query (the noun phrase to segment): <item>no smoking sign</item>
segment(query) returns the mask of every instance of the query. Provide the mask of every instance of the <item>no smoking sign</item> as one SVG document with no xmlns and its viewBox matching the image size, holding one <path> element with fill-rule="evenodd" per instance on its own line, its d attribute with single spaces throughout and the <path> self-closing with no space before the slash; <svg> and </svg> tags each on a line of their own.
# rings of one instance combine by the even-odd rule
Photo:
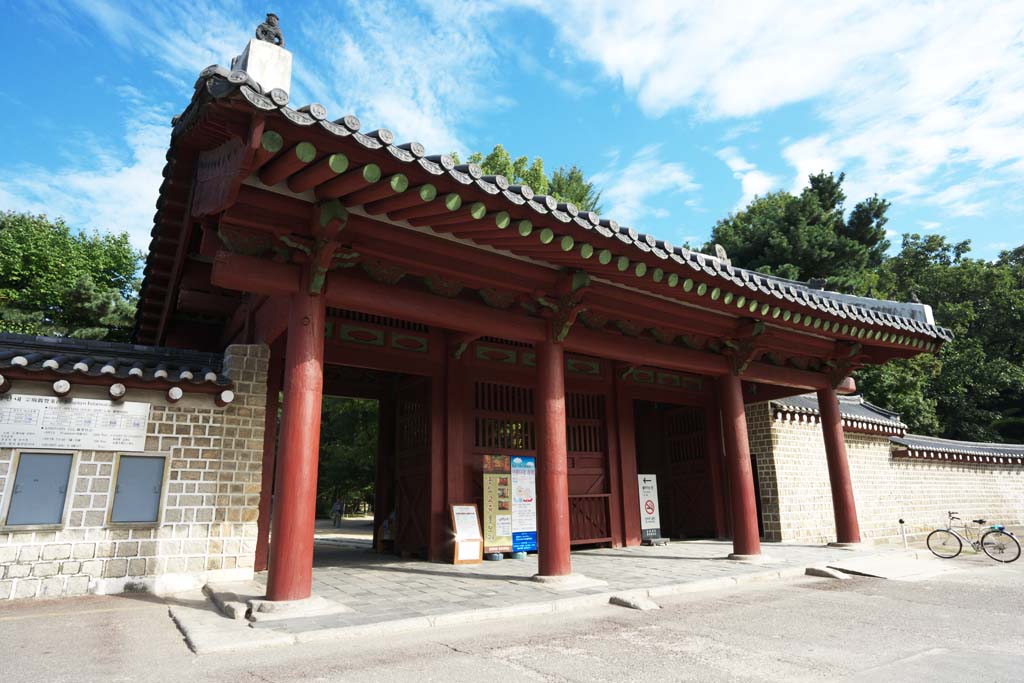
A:
<svg viewBox="0 0 1024 683">
<path fill-rule="evenodd" d="M 639 511 L 641 519 L 641 539 L 646 541 L 661 538 L 656 475 L 642 474 L 638 476 L 639 495 Z"/>
</svg>

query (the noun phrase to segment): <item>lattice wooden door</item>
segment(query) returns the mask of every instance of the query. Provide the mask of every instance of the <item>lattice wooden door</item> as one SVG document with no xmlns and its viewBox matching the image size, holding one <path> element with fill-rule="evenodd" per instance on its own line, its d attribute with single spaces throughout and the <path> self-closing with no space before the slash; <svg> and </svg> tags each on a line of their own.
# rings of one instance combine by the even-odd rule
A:
<svg viewBox="0 0 1024 683">
<path fill-rule="evenodd" d="M 570 392 L 566 396 L 568 463 L 570 518 L 570 535 L 573 545 L 611 542 L 610 491 L 605 416 L 605 398 L 603 394 Z"/>
<path fill-rule="evenodd" d="M 714 523 L 710 477 L 705 447 L 704 410 L 683 406 L 665 412 L 665 453 L 668 462 L 671 488 L 669 518 L 667 527 L 673 536 L 691 537 L 704 537 L 714 535 Z"/>
<path fill-rule="evenodd" d="M 426 556 L 429 538 L 430 446 L 430 382 L 428 378 L 418 377 L 400 380 L 396 389 L 395 408 L 396 532 L 395 545 L 397 552 Z"/>
</svg>

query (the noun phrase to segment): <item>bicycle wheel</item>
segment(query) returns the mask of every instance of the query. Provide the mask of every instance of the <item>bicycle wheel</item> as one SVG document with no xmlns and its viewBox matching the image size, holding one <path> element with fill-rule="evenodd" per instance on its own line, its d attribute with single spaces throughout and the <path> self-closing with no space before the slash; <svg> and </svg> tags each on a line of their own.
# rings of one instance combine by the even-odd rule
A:
<svg viewBox="0 0 1024 683">
<path fill-rule="evenodd" d="M 981 539 L 981 545 L 984 552 L 992 559 L 998 562 L 1007 563 L 1013 562 L 1018 559 L 1021 553 L 1021 548 L 1019 543 L 1015 537 L 1001 530 L 990 530 L 983 535 Z"/>
<path fill-rule="evenodd" d="M 948 559 L 954 558 L 959 555 L 962 549 L 962 543 L 958 537 L 950 531 L 943 529 L 936 529 L 928 535 L 926 542 L 929 549 L 932 553 L 941 558 Z"/>
</svg>

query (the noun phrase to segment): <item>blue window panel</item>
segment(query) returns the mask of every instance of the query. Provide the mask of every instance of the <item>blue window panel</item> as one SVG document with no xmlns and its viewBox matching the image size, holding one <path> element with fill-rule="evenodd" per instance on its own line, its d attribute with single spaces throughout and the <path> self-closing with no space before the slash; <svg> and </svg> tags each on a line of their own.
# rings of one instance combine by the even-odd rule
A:
<svg viewBox="0 0 1024 683">
<path fill-rule="evenodd" d="M 111 523 L 150 523 L 158 520 L 165 461 L 164 457 L 124 456 L 120 457 L 111 518 Z"/>
<path fill-rule="evenodd" d="M 72 454 L 44 454 L 22 453 L 19 458 L 6 524 L 11 525 L 53 525 L 62 523 L 72 461 Z"/>
</svg>

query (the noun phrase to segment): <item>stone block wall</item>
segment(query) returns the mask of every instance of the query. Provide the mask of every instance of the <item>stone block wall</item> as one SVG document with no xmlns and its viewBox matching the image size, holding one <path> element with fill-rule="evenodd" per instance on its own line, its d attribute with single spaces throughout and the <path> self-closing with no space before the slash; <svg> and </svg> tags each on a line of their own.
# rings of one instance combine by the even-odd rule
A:
<svg viewBox="0 0 1024 683">
<path fill-rule="evenodd" d="M 224 372 L 232 379 L 236 399 L 226 407 L 216 407 L 211 394 L 187 393 L 178 403 L 168 403 L 164 392 L 130 389 L 126 400 L 151 403 L 145 453 L 169 458 L 160 523 L 147 526 L 106 525 L 112 501 L 116 452 L 82 451 L 75 453 L 69 484 L 72 488 L 64 525 L 58 530 L 33 531 L 0 526 L 0 600 L 143 590 L 167 594 L 200 586 L 208 580 L 250 579 L 253 570 L 263 447 L 268 347 L 237 345 L 225 350 Z M 0 511 L 5 507 L 14 456 L 14 449 L 0 449 Z M 14 391 L 50 396 L 49 384 L 20 382 Z M 72 395 L 87 398 L 106 398 L 106 388 L 78 387 Z"/>
<path fill-rule="evenodd" d="M 1017 466 L 893 458 L 888 436 L 846 432 L 845 438 L 862 540 L 866 542 L 901 542 L 899 518 L 906 520 L 906 530 L 911 540 L 921 539 L 931 530 L 945 523 L 947 510 L 957 510 L 964 519 L 983 518 L 1008 525 L 1024 525 L 1024 468 Z M 767 403 L 747 407 L 751 450 L 757 465 L 766 541 L 821 543 L 835 541 L 835 528 L 828 473 L 821 426 L 813 421 L 795 422 L 774 420 Z"/>
</svg>

